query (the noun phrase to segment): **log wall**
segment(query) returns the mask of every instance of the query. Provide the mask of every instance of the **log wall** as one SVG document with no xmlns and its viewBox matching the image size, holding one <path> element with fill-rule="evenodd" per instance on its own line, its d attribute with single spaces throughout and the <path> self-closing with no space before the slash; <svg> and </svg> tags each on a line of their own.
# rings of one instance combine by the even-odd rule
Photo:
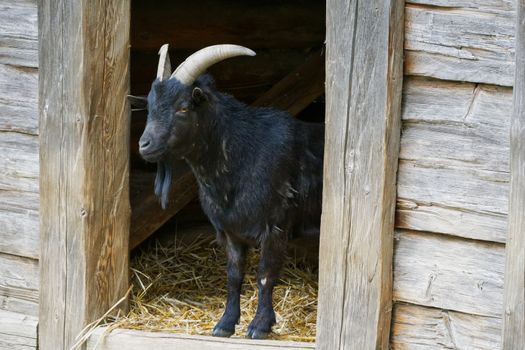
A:
<svg viewBox="0 0 525 350">
<path fill-rule="evenodd" d="M 39 247 L 38 227 L 39 191 L 38 180 L 39 168 L 38 123 L 38 54 L 37 25 L 37 0 L 5 0 L 0 3 L 0 349 L 36 349 L 36 332 L 37 326 L 39 273 L 38 269 Z"/>
<path fill-rule="evenodd" d="M 393 349 L 425 349 L 448 348 L 473 349 L 501 349 L 501 338 L 509 185 L 510 123 L 512 112 L 512 86 L 514 79 L 514 58 L 515 6 L 512 0 L 408 0 L 405 9 L 405 78 L 403 98 L 401 143 L 399 161 L 393 296 L 394 300 L 391 345 Z"/>
</svg>

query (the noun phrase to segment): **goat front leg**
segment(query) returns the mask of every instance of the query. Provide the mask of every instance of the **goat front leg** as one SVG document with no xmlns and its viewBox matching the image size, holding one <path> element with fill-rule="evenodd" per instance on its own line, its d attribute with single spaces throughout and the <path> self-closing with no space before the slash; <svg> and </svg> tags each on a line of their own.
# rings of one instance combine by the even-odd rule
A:
<svg viewBox="0 0 525 350">
<path fill-rule="evenodd" d="M 271 331 L 272 326 L 276 323 L 275 313 L 273 307 L 273 289 L 277 282 L 286 254 L 286 241 L 279 237 L 271 236 L 262 243 L 261 250 L 261 255 L 257 274 L 258 298 L 258 304 L 256 314 L 249 326 L 246 336 L 253 339 L 265 339 Z"/>
<path fill-rule="evenodd" d="M 225 311 L 220 320 L 214 328 L 212 335 L 222 337 L 229 337 L 235 333 L 235 325 L 239 323 L 240 315 L 240 296 L 244 275 L 244 269 L 247 249 L 245 245 L 239 242 L 237 242 L 227 235 L 226 236 L 226 249 L 228 261 L 227 264 L 227 301 Z"/>
</svg>

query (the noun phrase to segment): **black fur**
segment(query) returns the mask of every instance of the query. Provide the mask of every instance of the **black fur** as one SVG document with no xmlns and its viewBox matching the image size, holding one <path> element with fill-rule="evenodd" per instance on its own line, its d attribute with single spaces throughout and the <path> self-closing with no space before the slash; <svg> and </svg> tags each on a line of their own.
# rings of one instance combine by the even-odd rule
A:
<svg viewBox="0 0 525 350">
<path fill-rule="evenodd" d="M 217 232 L 219 240 L 226 248 L 228 256 L 228 295 L 225 313 L 212 333 L 218 336 L 231 336 L 240 317 L 239 300 L 244 271 L 244 262 L 247 250 L 251 245 L 262 248 L 257 281 L 259 292 L 259 302 L 256 315 L 249 328 L 247 336 L 254 338 L 265 338 L 276 320 L 272 305 L 272 292 L 284 260 L 287 240 L 305 236 L 319 237 L 321 205 L 324 132 L 323 125 L 298 121 L 285 112 L 270 108 L 256 108 L 248 106 L 216 90 L 209 75 L 203 75 L 191 86 L 185 86 L 173 79 L 161 82 L 155 81 L 148 97 L 148 122 L 140 142 L 142 155 L 146 160 L 159 163 L 155 191 L 165 206 L 171 180 L 171 163 L 176 159 L 185 159 L 197 178 L 201 205 Z"/>
</svg>

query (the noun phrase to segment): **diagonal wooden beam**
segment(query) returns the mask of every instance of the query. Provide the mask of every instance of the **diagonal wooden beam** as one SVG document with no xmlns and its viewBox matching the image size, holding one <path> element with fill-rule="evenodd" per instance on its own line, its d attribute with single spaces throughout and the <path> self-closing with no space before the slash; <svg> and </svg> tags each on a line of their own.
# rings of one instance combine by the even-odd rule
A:
<svg viewBox="0 0 525 350">
<path fill-rule="evenodd" d="M 153 191 L 153 174 L 147 180 L 141 176 L 133 176 L 132 181 L 132 194 L 131 201 L 133 210 L 132 212 L 130 238 L 130 249 L 134 249 L 177 213 L 197 195 L 197 185 L 190 170 L 185 166 L 178 167 L 178 173 L 174 175 L 174 182 L 170 196 L 172 201 L 166 210 L 162 210 Z M 324 56 L 319 52 L 311 56 L 298 68 L 286 76 L 271 89 L 255 101 L 252 105 L 259 106 L 270 106 L 287 110 L 294 116 L 299 113 L 318 97 L 324 94 Z"/>
</svg>

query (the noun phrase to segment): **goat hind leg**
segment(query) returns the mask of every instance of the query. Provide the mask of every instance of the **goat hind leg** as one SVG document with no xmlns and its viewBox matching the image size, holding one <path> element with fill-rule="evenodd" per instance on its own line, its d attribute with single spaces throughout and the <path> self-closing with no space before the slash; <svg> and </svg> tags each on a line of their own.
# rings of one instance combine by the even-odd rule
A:
<svg viewBox="0 0 525 350">
<path fill-rule="evenodd" d="M 261 256 L 259 264 L 257 276 L 258 296 L 258 305 L 256 314 L 249 326 L 246 336 L 253 339 L 265 339 L 271 331 L 272 326 L 276 323 L 275 314 L 273 307 L 273 289 L 278 280 L 280 271 L 284 261 L 286 253 L 286 242 L 276 237 L 271 237 L 262 243 L 261 252 Z"/>
</svg>

